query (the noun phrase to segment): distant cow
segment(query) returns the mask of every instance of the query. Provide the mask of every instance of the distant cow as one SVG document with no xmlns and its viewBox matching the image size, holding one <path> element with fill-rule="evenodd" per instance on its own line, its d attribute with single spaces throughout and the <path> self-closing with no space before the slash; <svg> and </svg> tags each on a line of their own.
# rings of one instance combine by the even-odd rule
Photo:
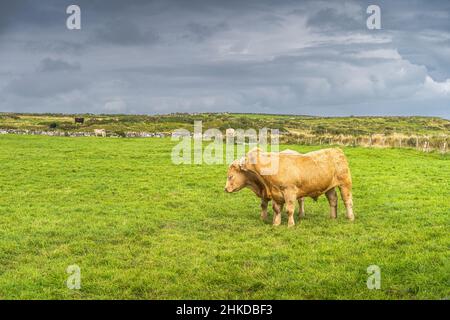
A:
<svg viewBox="0 0 450 320">
<path fill-rule="evenodd" d="M 94 129 L 94 134 L 95 136 L 99 136 L 106 137 L 106 130 L 104 129 Z"/>
<path fill-rule="evenodd" d="M 325 194 L 329 202 L 331 219 L 337 217 L 337 196 L 335 188 L 339 187 L 346 209 L 347 219 L 354 220 L 352 194 L 352 180 L 347 160 L 342 150 L 335 148 L 325 149 L 304 154 L 262 152 L 259 148 L 255 148 L 247 153 L 245 157 L 232 163 L 228 171 L 228 178 L 225 189 L 228 192 L 235 192 L 246 186 L 256 189 L 264 198 L 273 200 L 274 219 L 273 224 L 278 226 L 281 222 L 281 211 L 285 203 L 288 215 L 288 225 L 292 227 L 295 223 L 293 216 L 296 200 L 305 197 L 311 197 L 316 200 L 320 195 Z M 265 174 L 275 161 L 278 170 L 269 174 Z"/>
<path fill-rule="evenodd" d="M 77 117 L 74 119 L 76 124 L 77 123 L 83 124 L 84 122 L 84 118 L 80 117 Z"/>
</svg>

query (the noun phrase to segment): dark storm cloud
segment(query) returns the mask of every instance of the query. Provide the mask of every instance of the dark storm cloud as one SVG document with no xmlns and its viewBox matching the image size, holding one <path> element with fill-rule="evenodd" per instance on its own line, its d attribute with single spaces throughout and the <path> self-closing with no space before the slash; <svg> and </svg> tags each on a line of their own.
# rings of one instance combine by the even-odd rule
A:
<svg viewBox="0 0 450 320">
<path fill-rule="evenodd" d="M 275 112 L 330 115 L 361 114 L 420 114 L 450 116 L 450 2 L 446 1 L 292 1 L 251 0 L 243 1 L 161 0 L 157 1 L 87 0 L 69 0 L 31 1 L 18 0 L 0 4 L 0 111 L 105 112 L 148 113 L 219 111 Z M 82 29 L 77 31 L 66 30 L 66 7 L 71 4 L 80 5 L 82 12 Z M 366 9 L 369 4 L 380 4 L 382 16 L 382 30 L 371 31 L 366 28 Z"/>
<path fill-rule="evenodd" d="M 450 2 L 446 0 L 420 1 L 416 0 L 410 1 L 391 1 L 383 0 L 381 1 L 377 1 L 382 10 L 383 16 L 383 24 L 385 28 L 390 30 L 411 31 L 421 32 L 428 29 L 438 31 L 443 31 L 448 32 L 450 29 L 450 21 L 449 17 L 450 11 Z"/>
<path fill-rule="evenodd" d="M 74 71 L 82 69 L 78 63 L 71 63 L 64 61 L 60 59 L 44 58 L 41 62 L 38 68 L 39 73 L 40 72 L 51 72 L 70 71 Z"/>
<path fill-rule="evenodd" d="M 73 76 L 69 74 L 64 76 L 64 81 L 54 77 L 50 74 L 46 73 L 39 73 L 31 75 L 25 75 L 13 80 L 8 84 L 7 89 L 8 93 L 20 97 L 29 97 L 39 99 L 44 99 L 61 94 L 67 93 L 85 88 L 86 85 L 82 78 Z"/>
<path fill-rule="evenodd" d="M 205 25 L 194 22 L 189 22 L 186 26 L 187 31 L 189 32 L 185 37 L 192 40 L 197 41 L 203 41 L 213 36 L 222 31 L 225 31 L 229 29 L 228 25 L 224 22 L 212 25 Z"/>
<path fill-rule="evenodd" d="M 358 14 L 353 15 L 348 13 L 341 13 L 332 8 L 326 8 L 321 10 L 320 10 L 308 17 L 307 21 L 307 25 L 320 31 L 335 32 L 340 32 L 343 30 L 364 30 L 365 26 L 365 20 L 364 11 L 359 10 Z"/>
<path fill-rule="evenodd" d="M 73 42 L 62 40 L 49 40 L 45 41 L 41 40 L 30 40 L 23 43 L 23 50 L 35 52 L 47 52 L 59 54 L 69 53 L 80 54 L 86 46 L 82 43 Z"/>
<path fill-rule="evenodd" d="M 15 18 L 21 11 L 25 9 L 25 2 L 23 1 L 5 1 L 1 4 L 0 17 L 0 35 L 5 32 L 10 25 L 15 21 Z"/>
<path fill-rule="evenodd" d="M 130 46 L 135 45 L 150 45 L 155 43 L 159 40 L 159 36 L 151 30 L 141 30 L 141 28 L 131 20 L 118 19 L 116 20 L 109 21 L 98 27 L 94 32 L 90 42 L 94 44 L 100 45 L 105 43 Z"/>
</svg>

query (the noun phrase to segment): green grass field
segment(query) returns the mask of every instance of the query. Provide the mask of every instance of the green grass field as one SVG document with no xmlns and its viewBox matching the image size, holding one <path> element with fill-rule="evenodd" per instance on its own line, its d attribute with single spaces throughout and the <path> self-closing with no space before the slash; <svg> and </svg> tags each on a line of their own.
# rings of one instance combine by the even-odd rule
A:
<svg viewBox="0 0 450 320">
<path fill-rule="evenodd" d="M 226 165 L 173 165 L 169 156 L 174 143 L 167 139 L 75 138 L 3 135 L 0 140 L 0 299 L 246 299 L 442 299 L 450 297 L 450 155 L 427 154 L 405 149 L 379 149 L 345 148 L 353 173 L 356 222 L 346 221 L 341 201 L 337 220 L 329 220 L 327 200 L 322 196 L 318 202 L 306 200 L 306 218 L 294 228 L 287 228 L 285 213 L 282 226 L 274 227 L 259 220 L 259 200 L 248 189 L 232 195 L 223 193 L 226 175 Z M 74 263 L 81 268 L 81 290 L 71 290 L 66 287 L 66 268 Z M 370 264 L 381 267 L 381 290 L 370 290 L 366 288 L 367 268 Z M 290 145 L 291 149 L 306 152 L 318 148 Z"/>
</svg>

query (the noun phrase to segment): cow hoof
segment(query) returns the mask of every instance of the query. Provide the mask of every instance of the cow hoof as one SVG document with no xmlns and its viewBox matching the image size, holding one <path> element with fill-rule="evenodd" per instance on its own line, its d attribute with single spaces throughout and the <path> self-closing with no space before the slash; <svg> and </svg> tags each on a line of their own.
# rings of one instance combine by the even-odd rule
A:
<svg viewBox="0 0 450 320">
<path fill-rule="evenodd" d="M 349 216 L 348 219 L 350 221 L 354 221 L 355 219 L 355 217 L 353 216 Z"/>
<path fill-rule="evenodd" d="M 295 226 L 295 221 L 292 216 L 288 221 L 288 227 L 292 227 Z"/>
</svg>

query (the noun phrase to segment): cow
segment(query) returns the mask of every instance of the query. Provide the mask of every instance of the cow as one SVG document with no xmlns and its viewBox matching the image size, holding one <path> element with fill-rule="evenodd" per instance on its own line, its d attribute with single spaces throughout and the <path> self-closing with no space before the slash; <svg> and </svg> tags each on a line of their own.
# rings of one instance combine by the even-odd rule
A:
<svg viewBox="0 0 450 320">
<path fill-rule="evenodd" d="M 265 198 L 273 201 L 272 205 L 274 212 L 273 225 L 277 226 L 281 224 L 281 212 L 285 203 L 288 215 L 288 226 L 294 226 L 295 222 L 293 217 L 296 200 L 306 197 L 310 197 L 316 200 L 320 195 L 325 194 L 330 206 L 330 217 L 334 219 L 337 215 L 337 199 L 336 186 L 340 189 L 341 196 L 346 208 L 346 215 L 349 220 L 354 221 L 352 193 L 352 179 L 347 159 L 340 148 L 330 148 L 303 154 L 263 152 L 260 148 L 255 148 L 247 153 L 245 157 L 235 161 L 230 165 L 225 190 L 229 192 L 235 192 L 247 186 Z M 275 166 L 277 170 L 271 170 Z"/>
<path fill-rule="evenodd" d="M 94 134 L 95 136 L 99 136 L 106 137 L 106 130 L 104 129 L 94 129 Z"/>
<path fill-rule="evenodd" d="M 227 183 L 225 187 L 225 192 L 237 192 L 243 188 L 247 187 L 253 191 L 257 197 L 261 198 L 261 212 L 260 216 L 261 220 L 266 221 L 268 216 L 268 210 L 267 212 L 268 205 L 271 199 L 265 192 L 264 186 L 257 177 L 256 175 L 248 171 L 244 171 L 240 169 L 240 160 L 234 160 L 229 167 Z M 298 199 L 299 209 L 299 218 L 303 218 L 305 216 L 304 199 L 303 197 Z M 299 155 L 301 154 L 291 149 L 287 149 L 279 153 L 284 154 L 290 154 Z"/>
</svg>

